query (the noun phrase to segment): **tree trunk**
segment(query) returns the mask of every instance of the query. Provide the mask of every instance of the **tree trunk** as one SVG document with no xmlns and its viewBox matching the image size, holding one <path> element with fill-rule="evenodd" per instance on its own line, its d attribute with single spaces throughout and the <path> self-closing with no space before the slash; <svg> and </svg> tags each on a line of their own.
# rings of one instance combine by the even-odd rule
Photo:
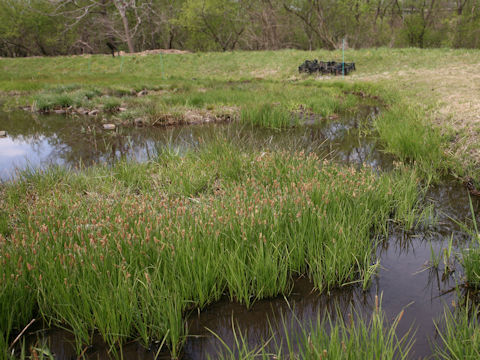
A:
<svg viewBox="0 0 480 360">
<path fill-rule="evenodd" d="M 121 13 L 121 16 L 124 28 L 125 36 L 127 42 L 128 48 L 130 53 L 134 53 L 135 51 L 132 38 L 130 32 L 130 30 L 127 17 L 126 17 L 125 13 Z"/>
<path fill-rule="evenodd" d="M 121 18 L 124 30 L 125 40 L 126 40 L 129 51 L 129 53 L 134 53 L 135 51 L 129 25 L 127 16 L 126 15 L 126 6 L 127 6 L 124 1 L 118 0 L 113 0 L 113 2 Z"/>
</svg>

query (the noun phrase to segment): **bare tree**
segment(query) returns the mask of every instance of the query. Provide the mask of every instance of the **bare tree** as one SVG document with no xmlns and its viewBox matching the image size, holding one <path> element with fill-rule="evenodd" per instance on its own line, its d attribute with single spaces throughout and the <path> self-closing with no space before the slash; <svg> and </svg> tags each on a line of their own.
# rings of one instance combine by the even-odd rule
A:
<svg viewBox="0 0 480 360">
<path fill-rule="evenodd" d="M 311 31 L 317 35 L 327 48 L 331 49 L 335 49 L 338 45 L 333 36 L 330 28 L 327 23 L 327 15 L 325 12 L 325 4 L 320 0 L 288 1 L 284 0 L 283 4 L 286 11 L 293 14 L 303 21 L 303 22 Z"/>
<path fill-rule="evenodd" d="M 70 28 L 78 24 L 84 20 L 93 16 L 97 16 L 105 34 L 106 37 L 119 39 L 127 44 L 129 52 L 135 52 L 134 38 L 142 22 L 142 18 L 149 11 L 152 0 L 49 0 L 49 2 L 55 6 L 55 14 L 61 14 L 71 21 L 67 26 Z M 121 24 L 120 29 L 118 24 L 120 19 Z"/>
</svg>

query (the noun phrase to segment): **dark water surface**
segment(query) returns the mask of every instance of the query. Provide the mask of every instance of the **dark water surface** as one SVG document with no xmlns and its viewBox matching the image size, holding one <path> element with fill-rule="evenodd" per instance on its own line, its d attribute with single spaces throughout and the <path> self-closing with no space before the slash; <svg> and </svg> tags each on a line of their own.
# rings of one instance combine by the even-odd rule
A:
<svg viewBox="0 0 480 360">
<path fill-rule="evenodd" d="M 242 305 L 224 299 L 208 307 L 199 313 L 191 313 L 187 320 L 188 336 L 182 354 L 183 359 L 199 359 L 214 358 L 223 345 L 210 331 L 215 333 L 231 347 L 235 342 L 233 329 L 246 334 L 252 348 L 271 336 L 272 330 L 282 336 L 285 327 L 289 332 L 295 332 L 299 326 L 295 319 L 304 324 L 316 321 L 317 315 L 334 314 L 337 307 L 344 314 L 355 312 L 369 316 L 375 305 L 375 296 L 382 297 L 382 307 L 390 320 L 406 309 L 398 329 L 400 336 L 413 327 L 416 333 L 411 359 L 425 358 L 432 354 L 430 343 L 437 338 L 433 321 L 441 318 L 445 307 L 457 300 L 457 294 L 452 290 L 461 277 L 459 270 L 445 277 L 441 268 L 437 271 L 428 267 L 432 247 L 437 255 L 453 236 L 453 247 L 458 250 L 468 245 L 468 237 L 452 219 L 465 223 L 471 217 L 467 192 L 460 184 L 448 183 L 430 189 L 426 201 L 433 208 L 417 231 L 407 233 L 391 225 L 388 236 L 381 242 L 378 251 L 381 268 L 368 291 L 364 292 L 356 285 L 332 291 L 329 295 L 317 293 L 306 278 L 297 279 L 290 296 L 258 301 L 248 310 Z M 92 119 L 72 118 L 61 116 L 33 116 L 24 112 L 0 113 L 0 130 L 8 131 L 8 136 L 0 139 L 0 180 L 15 179 L 17 169 L 40 168 L 53 164 L 73 167 L 102 162 L 111 163 L 120 158 L 147 161 L 165 146 L 179 152 L 220 137 L 226 137 L 246 146 L 311 150 L 340 162 L 371 166 L 380 169 L 392 168 L 392 158 L 381 152 L 368 130 L 370 121 L 377 111 L 372 107 L 336 120 L 308 119 L 308 126 L 281 131 L 245 127 L 238 124 L 208 125 L 168 128 L 120 128 L 113 132 L 102 130 L 101 123 L 92 123 Z M 73 337 L 66 331 L 54 329 L 30 334 L 31 341 L 36 342 L 42 337 L 57 359 L 76 359 Z M 135 341 L 123 347 L 123 359 L 153 359 L 158 349 L 144 349 Z M 108 358 L 108 348 L 95 336 L 92 346 L 86 349 L 85 356 L 92 359 Z M 476 212 L 480 209 L 478 201 L 473 204 Z M 160 353 L 160 358 L 168 358 L 168 354 Z"/>
</svg>

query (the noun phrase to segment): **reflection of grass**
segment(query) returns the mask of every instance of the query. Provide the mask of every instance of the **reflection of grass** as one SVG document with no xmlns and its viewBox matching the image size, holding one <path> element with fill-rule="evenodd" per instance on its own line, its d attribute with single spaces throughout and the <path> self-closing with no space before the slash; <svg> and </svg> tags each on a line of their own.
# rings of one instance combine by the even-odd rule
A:
<svg viewBox="0 0 480 360">
<path fill-rule="evenodd" d="M 323 162 L 314 155 L 278 152 L 250 152 L 220 142 L 183 156 L 170 152 L 161 153 L 157 159 L 145 164 L 120 163 L 111 167 L 96 167 L 75 173 L 60 169 L 29 175 L 19 182 L 5 185 L 7 209 L 12 215 L 12 228 L 8 239 L 1 237 L 2 272 L 6 275 L 0 287 L 0 312 L 3 335 L 11 328 L 20 329 L 33 316 L 42 315 L 49 321 L 72 329 L 80 343 L 89 341 L 91 331 L 97 330 L 110 346 L 121 343 L 132 337 L 140 337 L 144 343 L 167 336 L 170 348 L 175 355 L 184 338 L 184 314 L 191 309 L 200 308 L 218 299 L 223 293 L 249 306 L 256 300 L 289 292 L 293 274 L 307 274 L 318 288 L 326 290 L 363 277 L 371 262 L 375 246 L 372 240 L 372 229 L 380 230 L 392 212 L 401 205 L 404 210 L 413 205 L 417 189 L 416 176 L 410 171 L 379 175 L 368 169 L 358 170 Z M 403 211 L 395 216 L 400 222 L 409 214 Z"/>
<path fill-rule="evenodd" d="M 408 331 L 402 338 L 397 337 L 396 330 L 403 315 L 403 311 L 397 316 L 391 324 L 387 324 L 384 312 L 379 306 L 373 312 L 369 320 L 357 315 L 355 322 L 350 315 L 348 320 L 344 316 L 338 309 L 334 321 L 330 314 L 326 319 L 318 317 L 315 323 L 309 325 L 299 324 L 300 330 L 294 334 L 290 332 L 284 319 L 284 325 L 286 338 L 283 344 L 276 339 L 277 334 L 273 334 L 264 344 L 253 349 L 249 347 L 247 336 L 233 328 L 235 344 L 231 348 L 217 336 L 224 346 L 223 354 L 217 358 L 222 359 L 239 359 L 243 360 L 264 359 L 364 359 L 407 359 L 414 341 L 412 332 Z"/>
</svg>

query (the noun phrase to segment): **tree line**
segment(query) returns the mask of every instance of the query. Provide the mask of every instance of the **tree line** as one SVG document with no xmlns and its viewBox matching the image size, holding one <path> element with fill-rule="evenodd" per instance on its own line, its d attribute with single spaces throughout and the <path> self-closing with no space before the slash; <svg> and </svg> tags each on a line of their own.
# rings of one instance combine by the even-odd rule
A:
<svg viewBox="0 0 480 360">
<path fill-rule="evenodd" d="M 437 47 L 480 48 L 480 0 L 0 0 L 0 56 L 16 57 L 41 55 L 45 56 L 110 52 L 107 43 L 123 51 L 132 52 L 161 48 L 200 51 L 258 50 L 287 48 L 308 49 L 326 48 L 333 49 L 341 47 L 344 40 L 349 48 L 378 47 Z"/>
</svg>

